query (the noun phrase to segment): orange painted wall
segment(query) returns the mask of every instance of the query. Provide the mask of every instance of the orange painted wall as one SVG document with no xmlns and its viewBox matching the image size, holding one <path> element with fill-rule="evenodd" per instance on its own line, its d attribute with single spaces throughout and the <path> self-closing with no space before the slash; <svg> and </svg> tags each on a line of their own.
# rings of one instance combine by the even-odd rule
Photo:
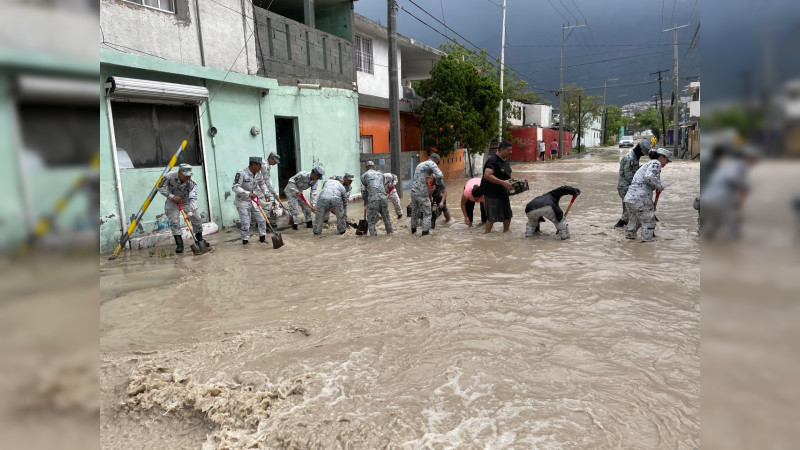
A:
<svg viewBox="0 0 800 450">
<path fill-rule="evenodd" d="M 388 110 L 362 107 L 359 107 L 359 125 L 360 135 L 365 135 L 372 136 L 373 153 L 389 153 L 389 145 L 390 116 Z M 420 145 L 421 130 L 418 126 L 418 118 L 411 114 L 401 113 L 400 117 L 401 135 L 401 151 L 417 151 L 421 150 Z"/>
<path fill-rule="evenodd" d="M 464 167 L 465 149 L 457 149 L 451 153 L 446 157 L 442 158 L 439 164 L 439 168 L 443 173 L 445 180 L 460 179 L 464 177 Z M 429 157 L 429 153 L 423 150 L 420 154 L 421 161 L 426 161 Z"/>
<path fill-rule="evenodd" d="M 374 153 L 389 153 L 389 131 L 390 127 L 389 123 L 390 119 L 388 110 L 359 107 L 359 125 L 360 135 L 372 135 L 372 144 Z"/>
</svg>

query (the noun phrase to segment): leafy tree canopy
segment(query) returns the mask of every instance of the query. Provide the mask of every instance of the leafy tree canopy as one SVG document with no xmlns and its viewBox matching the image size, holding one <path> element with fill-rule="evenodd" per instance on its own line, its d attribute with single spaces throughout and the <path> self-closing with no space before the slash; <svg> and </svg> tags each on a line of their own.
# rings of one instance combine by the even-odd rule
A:
<svg viewBox="0 0 800 450">
<path fill-rule="evenodd" d="M 540 97 L 531 91 L 525 81 L 516 79 L 506 67 L 503 93 L 499 86 L 499 62 L 489 57 L 486 51 L 472 52 L 459 45 L 448 43 L 439 47 L 447 54 L 432 67 L 430 79 L 419 81 L 414 84 L 415 91 L 425 99 L 415 111 L 421 115 L 420 124 L 425 134 L 427 147 L 436 149 L 442 156 L 451 153 L 458 142 L 475 154 L 484 150 L 490 140 L 497 139 L 500 99 L 504 99 L 504 130 L 508 128 L 508 120 L 513 113 L 509 100 L 521 100 L 535 103 L 541 101 Z M 504 131 L 504 138 L 510 138 L 510 132 Z"/>
</svg>

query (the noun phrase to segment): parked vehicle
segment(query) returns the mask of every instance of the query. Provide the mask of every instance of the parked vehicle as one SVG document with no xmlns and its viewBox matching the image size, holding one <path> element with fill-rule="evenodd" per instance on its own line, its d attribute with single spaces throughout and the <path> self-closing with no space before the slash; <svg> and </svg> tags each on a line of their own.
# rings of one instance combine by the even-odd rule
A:
<svg viewBox="0 0 800 450">
<path fill-rule="evenodd" d="M 619 144 L 619 148 L 628 147 L 633 147 L 634 145 L 634 141 L 632 137 L 630 136 L 624 136 L 620 139 Z"/>
</svg>

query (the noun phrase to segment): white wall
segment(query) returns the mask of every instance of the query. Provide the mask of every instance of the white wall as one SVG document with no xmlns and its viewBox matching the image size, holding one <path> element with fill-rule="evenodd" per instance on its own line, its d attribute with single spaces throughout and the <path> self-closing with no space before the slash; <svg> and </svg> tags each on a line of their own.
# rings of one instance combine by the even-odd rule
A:
<svg viewBox="0 0 800 450">
<path fill-rule="evenodd" d="M 110 46 L 101 45 L 101 48 L 112 48 L 116 44 L 117 50 L 135 54 L 147 54 L 174 61 L 201 66 L 201 60 L 194 0 L 175 0 L 176 14 L 156 10 L 121 0 L 101 0 L 100 21 L 105 40 Z M 246 27 L 242 20 L 240 0 L 217 0 L 210 2 L 200 0 L 200 21 L 206 66 L 225 71 L 230 70 L 246 74 L 257 73 L 256 42 L 252 22 Z M 245 2 L 245 15 L 253 17 L 252 2 Z M 246 42 L 247 46 L 246 52 L 241 52 Z"/>
<path fill-rule="evenodd" d="M 524 105 L 525 111 L 524 125 L 531 125 L 535 124 L 540 127 L 547 128 L 551 127 L 552 106 L 548 105 L 534 104 L 536 105 Z"/>
<path fill-rule="evenodd" d="M 588 148 L 591 147 L 597 147 L 602 146 L 602 129 L 601 118 L 595 117 L 589 125 L 589 127 L 584 130 L 584 134 L 581 137 L 581 144 Z M 577 135 L 573 140 L 574 145 L 577 145 Z"/>
<path fill-rule="evenodd" d="M 389 62 L 389 55 L 388 38 L 375 35 L 368 31 L 356 27 L 355 34 L 372 39 L 373 63 L 373 74 L 357 71 L 357 81 L 359 94 L 369 95 L 389 99 L 389 72 L 388 68 Z M 398 98 L 402 98 L 402 65 L 401 54 L 398 48 L 397 56 L 398 70 Z"/>
<path fill-rule="evenodd" d="M 512 113 L 509 119 L 509 125 L 514 126 L 523 126 L 523 109 L 526 105 L 520 102 L 516 101 L 512 101 L 510 102 Z M 517 113 L 518 118 L 514 116 L 513 112 Z"/>
</svg>

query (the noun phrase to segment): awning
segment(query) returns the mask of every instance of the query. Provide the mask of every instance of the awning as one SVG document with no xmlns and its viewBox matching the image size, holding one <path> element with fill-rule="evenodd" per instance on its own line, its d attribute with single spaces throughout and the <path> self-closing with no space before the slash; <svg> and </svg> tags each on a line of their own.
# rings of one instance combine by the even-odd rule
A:
<svg viewBox="0 0 800 450">
<path fill-rule="evenodd" d="M 109 77 L 105 85 L 106 95 L 113 99 L 118 98 L 175 101 L 180 101 L 188 103 L 199 103 L 208 99 L 209 95 L 206 87 L 153 81 L 119 77 Z"/>
</svg>

